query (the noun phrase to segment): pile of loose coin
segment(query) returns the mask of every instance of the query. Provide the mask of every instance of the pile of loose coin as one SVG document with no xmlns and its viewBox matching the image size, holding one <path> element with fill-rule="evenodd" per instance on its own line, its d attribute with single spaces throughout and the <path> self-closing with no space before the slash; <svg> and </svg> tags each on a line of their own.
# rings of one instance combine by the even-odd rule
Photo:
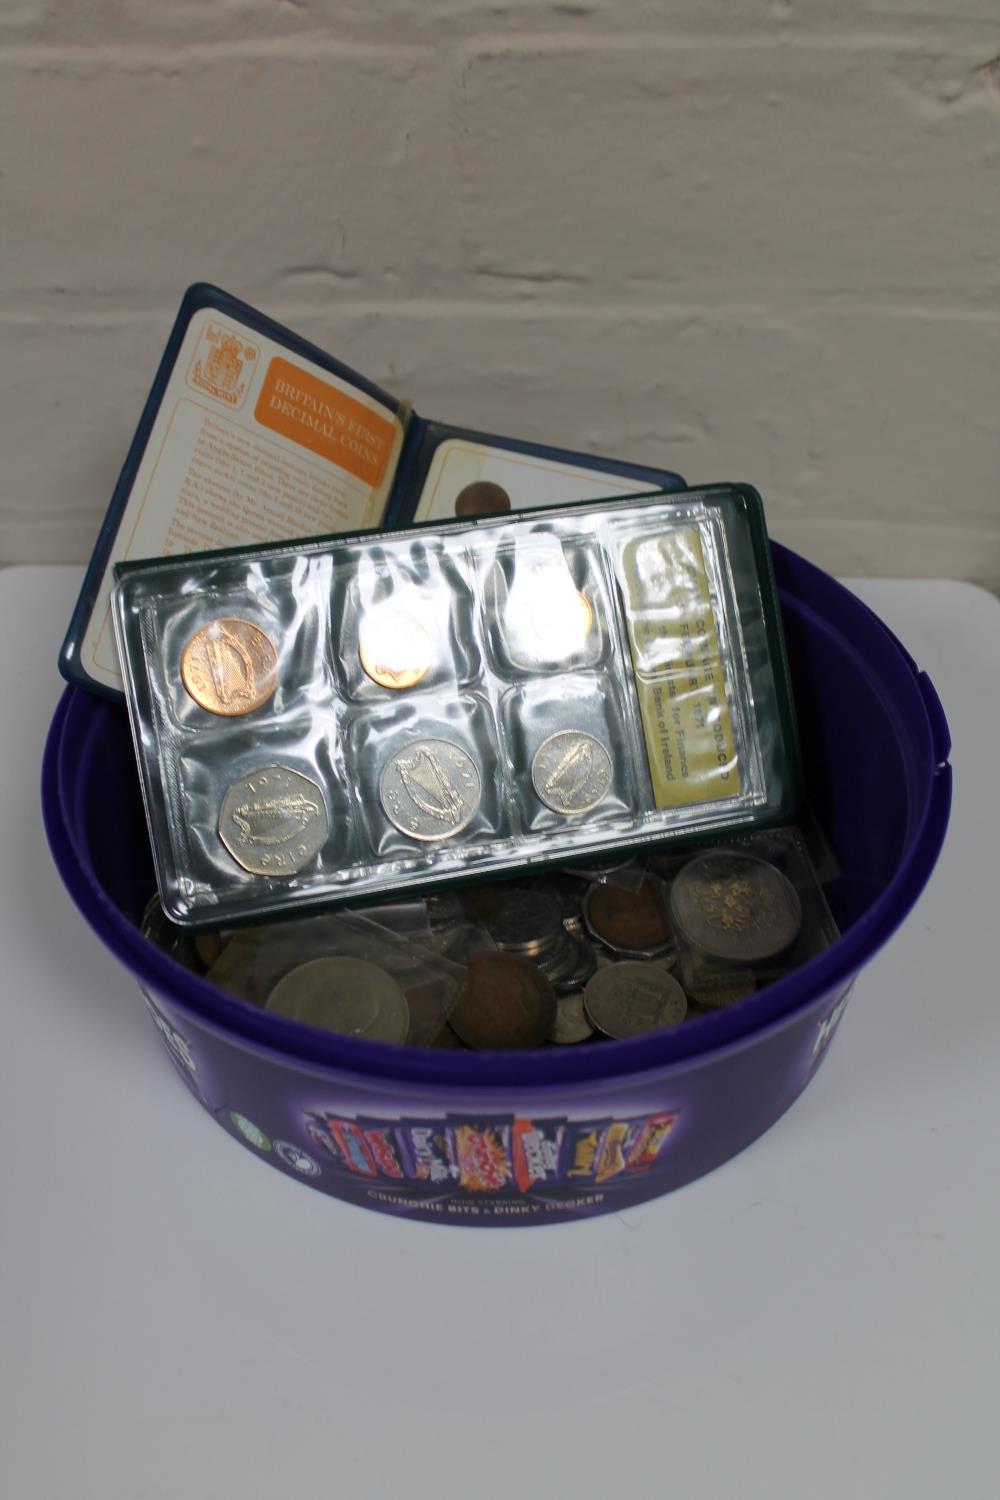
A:
<svg viewBox="0 0 1000 1500">
<path fill-rule="evenodd" d="M 425 928 L 410 939 L 416 951 L 446 956 L 447 977 L 433 981 L 447 990 L 431 998 L 444 1018 L 438 1027 L 421 1029 L 419 1044 L 480 1050 L 520 1050 L 632 1037 L 677 1026 L 690 1018 L 737 1002 L 777 975 L 774 964 L 794 946 L 802 928 L 803 908 L 796 886 L 770 861 L 738 851 L 714 850 L 664 862 L 652 858 L 504 883 L 464 887 L 456 896 L 431 897 L 424 903 Z M 409 1000 L 400 983 L 375 962 L 332 953 L 289 968 L 257 1001 L 276 1013 L 322 1029 L 385 1042 L 416 1042 L 415 992 Z M 143 919 L 143 933 L 176 958 L 221 983 L 225 972 L 234 991 L 246 999 L 248 986 L 234 983 L 233 963 L 225 964 L 224 934 L 189 937 L 167 922 L 154 897 Z M 374 920 L 388 922 L 391 916 L 377 910 Z M 281 934 L 281 923 L 259 932 Z"/>
</svg>

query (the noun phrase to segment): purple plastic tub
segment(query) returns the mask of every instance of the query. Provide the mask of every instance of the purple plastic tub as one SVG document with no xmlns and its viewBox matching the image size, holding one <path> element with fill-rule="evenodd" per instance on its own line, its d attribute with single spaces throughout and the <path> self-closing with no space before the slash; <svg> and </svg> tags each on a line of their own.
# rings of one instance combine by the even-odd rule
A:
<svg viewBox="0 0 1000 1500">
<path fill-rule="evenodd" d="M 513 1225 L 549 1222 L 614 1211 L 677 1188 L 734 1156 L 770 1126 L 803 1090 L 827 1052 L 856 974 L 901 923 L 930 875 L 943 840 L 950 804 L 949 734 L 934 687 L 879 619 L 835 581 L 785 548 L 773 548 L 802 737 L 809 792 L 845 870 L 828 894 L 844 935 L 834 946 L 793 974 L 735 1007 L 677 1029 L 637 1039 L 523 1054 L 481 1054 L 377 1045 L 304 1028 L 228 997 L 172 961 L 142 938 L 135 923 L 153 887 L 149 845 L 125 710 L 71 688 L 64 693 L 51 726 L 43 768 L 43 806 L 50 846 L 68 890 L 95 932 L 136 976 L 167 1051 L 186 1085 L 225 1128 L 272 1166 L 332 1195 L 369 1208 L 433 1222 Z"/>
</svg>

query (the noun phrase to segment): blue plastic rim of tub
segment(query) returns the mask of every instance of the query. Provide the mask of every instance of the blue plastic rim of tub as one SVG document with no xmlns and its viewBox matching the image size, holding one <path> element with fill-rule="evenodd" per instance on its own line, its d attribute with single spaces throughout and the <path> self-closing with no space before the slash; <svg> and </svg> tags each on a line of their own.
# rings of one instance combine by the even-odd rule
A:
<svg viewBox="0 0 1000 1500">
<path fill-rule="evenodd" d="M 811 801 L 840 858 L 844 872 L 827 893 L 844 936 L 801 969 L 735 1006 L 675 1029 L 619 1042 L 494 1054 L 396 1047 L 338 1036 L 298 1025 L 226 995 L 170 959 L 139 935 L 137 920 L 154 887 L 147 831 L 125 709 L 67 688 L 51 725 L 43 766 L 43 811 L 52 852 L 69 893 L 100 938 L 137 978 L 172 1061 L 195 1096 L 244 1145 L 283 1171 L 335 1196 L 384 1211 L 437 1222 L 487 1224 L 537 1223 L 613 1211 L 677 1187 L 735 1155 L 785 1112 L 825 1056 L 855 976 L 902 922 L 930 876 L 946 832 L 951 790 L 948 726 L 932 684 L 878 617 L 833 579 L 786 548 L 772 545 Z"/>
</svg>

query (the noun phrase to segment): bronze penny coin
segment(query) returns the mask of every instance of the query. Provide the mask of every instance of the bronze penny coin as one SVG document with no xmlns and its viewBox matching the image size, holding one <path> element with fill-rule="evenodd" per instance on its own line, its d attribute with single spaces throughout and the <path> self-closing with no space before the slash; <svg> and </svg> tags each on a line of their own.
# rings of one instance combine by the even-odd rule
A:
<svg viewBox="0 0 1000 1500">
<path fill-rule="evenodd" d="M 478 1050 L 507 1050 L 533 1048 L 542 1045 L 550 1035 L 556 1019 L 556 998 L 549 982 L 530 961 L 516 954 L 502 953 L 482 953 L 471 956 L 453 1009 L 448 1019 L 451 1027 L 463 1042 Z"/>
<path fill-rule="evenodd" d="M 584 920 L 591 935 L 622 956 L 650 957 L 667 949 L 672 942 L 672 931 L 664 895 L 658 883 L 646 878 L 636 890 L 601 882 L 592 884 L 586 894 L 583 908 Z"/>
<path fill-rule="evenodd" d="M 542 644 L 546 658 L 558 659 L 572 655 L 582 649 L 593 626 L 594 618 L 593 609 L 586 595 L 580 590 L 574 590 L 567 595 L 558 588 L 532 601 L 527 613 L 530 629 Z"/>
<path fill-rule="evenodd" d="M 363 617 L 359 630 L 359 655 L 362 667 L 370 678 L 382 687 L 397 691 L 413 687 L 425 677 L 435 658 L 434 645 L 428 632 L 415 616 L 389 607 L 379 607 Z"/>
<path fill-rule="evenodd" d="M 181 657 L 181 678 L 186 691 L 204 709 L 219 716 L 240 716 L 258 709 L 273 695 L 278 683 L 278 656 L 274 645 L 264 631 L 250 621 L 235 617 L 225 617 L 213 621 L 199 629 L 186 645 Z"/>
<path fill-rule="evenodd" d="M 799 934 L 802 917 L 800 899 L 794 887 L 776 867 L 757 857 L 720 850 L 697 856 L 681 869 L 671 887 L 670 909 L 675 928 L 689 945 L 704 955 L 726 962 L 750 964 L 768 959 L 787 949 Z"/>
<path fill-rule="evenodd" d="M 456 496 L 454 507 L 455 516 L 470 517 L 501 513 L 511 511 L 511 501 L 508 492 L 498 484 L 486 481 L 476 481 L 465 486 Z"/>
</svg>

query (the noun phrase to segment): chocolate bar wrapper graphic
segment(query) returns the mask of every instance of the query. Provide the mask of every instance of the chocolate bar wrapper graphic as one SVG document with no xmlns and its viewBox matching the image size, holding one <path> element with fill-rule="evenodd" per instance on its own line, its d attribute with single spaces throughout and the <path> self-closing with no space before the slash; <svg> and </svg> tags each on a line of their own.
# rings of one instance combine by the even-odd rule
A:
<svg viewBox="0 0 1000 1500">
<path fill-rule="evenodd" d="M 593 1121 L 568 1121 L 564 1130 L 560 1160 L 560 1179 L 563 1184 L 572 1185 L 593 1184 L 606 1132 L 612 1122 L 609 1117 Z"/>
<path fill-rule="evenodd" d="M 646 1171 L 654 1164 L 677 1118 L 676 1113 L 661 1113 L 646 1117 L 640 1122 L 626 1146 L 626 1171 L 631 1174 Z"/>
<path fill-rule="evenodd" d="M 338 1166 L 343 1169 L 347 1167 L 343 1153 L 330 1133 L 326 1117 L 309 1115 L 305 1118 L 304 1127 L 306 1132 L 313 1145 L 319 1148 Z"/>
<path fill-rule="evenodd" d="M 612 1121 L 605 1134 L 599 1151 L 594 1182 L 600 1186 L 626 1170 L 626 1144 L 634 1121 Z"/>
<path fill-rule="evenodd" d="M 515 1190 L 511 1148 L 512 1116 L 494 1118 L 482 1118 L 470 1121 L 458 1116 L 448 1116 L 447 1134 L 452 1160 L 457 1171 L 460 1188 L 473 1193 L 494 1193 Z"/>
<path fill-rule="evenodd" d="M 405 1175 L 411 1180 L 441 1189 L 453 1185 L 457 1173 L 449 1153 L 445 1126 L 440 1122 L 412 1120 L 403 1120 L 394 1128 Z"/>
<path fill-rule="evenodd" d="M 363 1132 L 365 1140 L 372 1158 L 380 1175 L 393 1180 L 403 1180 L 405 1176 L 397 1142 L 394 1122 L 361 1117 L 358 1122 Z"/>
<path fill-rule="evenodd" d="M 327 1118 L 330 1132 L 344 1156 L 345 1164 L 352 1173 L 368 1177 L 376 1177 L 377 1170 L 361 1129 L 357 1122 L 351 1120 Z"/>
<path fill-rule="evenodd" d="M 536 1186 L 551 1185 L 559 1180 L 560 1153 L 566 1122 L 565 1118 L 542 1120 L 518 1118 L 513 1123 L 513 1163 L 515 1179 L 521 1191 L 526 1193 Z"/>
</svg>

